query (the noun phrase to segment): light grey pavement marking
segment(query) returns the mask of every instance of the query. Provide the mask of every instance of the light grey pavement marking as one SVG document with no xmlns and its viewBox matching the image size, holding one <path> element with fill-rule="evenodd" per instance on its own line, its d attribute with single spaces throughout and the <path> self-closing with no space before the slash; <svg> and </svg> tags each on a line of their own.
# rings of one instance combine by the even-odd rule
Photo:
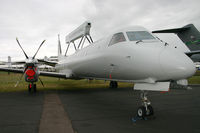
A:
<svg viewBox="0 0 200 133">
<path fill-rule="evenodd" d="M 56 94 L 45 94 L 45 96 L 43 110 L 40 123 L 39 129 L 39 133 L 74 133 L 71 122 L 68 117 L 66 112 L 65 111 L 58 95 Z"/>
</svg>

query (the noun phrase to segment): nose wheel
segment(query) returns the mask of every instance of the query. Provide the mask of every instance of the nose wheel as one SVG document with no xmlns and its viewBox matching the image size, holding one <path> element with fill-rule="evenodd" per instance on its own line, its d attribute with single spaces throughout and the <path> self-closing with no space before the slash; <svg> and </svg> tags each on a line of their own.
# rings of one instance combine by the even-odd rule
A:
<svg viewBox="0 0 200 133">
<path fill-rule="evenodd" d="M 141 118 L 145 118 L 147 116 L 152 116 L 154 113 L 152 105 L 151 107 L 151 103 L 148 99 L 147 96 L 147 92 L 142 91 L 141 96 L 142 106 L 140 106 L 137 110 L 137 116 Z"/>
<path fill-rule="evenodd" d="M 28 89 L 29 93 L 33 93 L 31 92 L 36 93 L 37 90 L 36 85 L 37 84 L 31 83 L 28 85 Z"/>
</svg>

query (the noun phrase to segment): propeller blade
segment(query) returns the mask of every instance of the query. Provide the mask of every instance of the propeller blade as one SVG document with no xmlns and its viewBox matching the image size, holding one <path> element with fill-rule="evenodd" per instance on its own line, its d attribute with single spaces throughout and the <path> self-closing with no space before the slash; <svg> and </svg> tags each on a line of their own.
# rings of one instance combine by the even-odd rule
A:
<svg viewBox="0 0 200 133">
<path fill-rule="evenodd" d="M 23 73 L 20 78 L 17 82 L 14 87 L 17 87 L 19 83 L 22 79 L 22 78 L 24 75 Z"/>
<path fill-rule="evenodd" d="M 18 85 L 20 81 L 18 80 L 14 87 L 16 88 Z"/>
<path fill-rule="evenodd" d="M 38 49 L 33 57 L 33 59 L 34 59 L 38 52 L 40 48 L 46 40 L 43 40 L 43 41 L 40 45 Z"/>
<path fill-rule="evenodd" d="M 44 85 L 41 79 L 39 78 L 40 81 L 43 87 L 44 87 Z"/>
<path fill-rule="evenodd" d="M 16 40 L 18 44 L 22 50 L 27 59 L 28 59 L 28 56 L 27 55 L 20 44 L 18 40 L 18 38 L 16 38 Z"/>
</svg>

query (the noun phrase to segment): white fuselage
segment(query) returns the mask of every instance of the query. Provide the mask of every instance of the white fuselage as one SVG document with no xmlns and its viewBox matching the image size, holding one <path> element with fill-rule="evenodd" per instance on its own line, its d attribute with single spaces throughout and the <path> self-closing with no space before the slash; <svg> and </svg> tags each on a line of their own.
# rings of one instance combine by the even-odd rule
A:
<svg viewBox="0 0 200 133">
<path fill-rule="evenodd" d="M 154 83 L 158 81 L 167 81 L 174 80 L 185 79 L 191 76 L 195 73 L 195 67 L 191 59 L 187 57 L 184 53 L 170 47 L 164 43 L 156 39 L 144 40 L 140 42 L 134 41 L 130 41 L 125 31 L 148 31 L 141 27 L 134 27 L 126 29 L 119 31 L 125 35 L 126 41 L 121 42 L 111 45 L 109 45 L 112 35 L 93 43 L 86 47 L 80 50 L 78 50 L 72 55 L 67 57 L 63 57 L 59 62 L 56 68 L 60 73 L 66 73 L 66 75 L 72 74 L 74 76 L 81 78 L 94 78 L 99 79 L 119 81 L 130 82 L 141 82 Z"/>
</svg>

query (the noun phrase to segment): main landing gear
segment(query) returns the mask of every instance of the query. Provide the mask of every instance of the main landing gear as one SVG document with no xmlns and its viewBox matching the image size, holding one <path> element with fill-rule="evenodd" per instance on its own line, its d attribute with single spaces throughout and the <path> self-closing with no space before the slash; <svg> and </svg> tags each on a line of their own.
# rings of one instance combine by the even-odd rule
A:
<svg viewBox="0 0 200 133">
<path fill-rule="evenodd" d="M 37 90 L 36 85 L 37 84 L 31 83 L 28 85 L 28 89 L 29 93 L 33 93 L 31 92 L 36 93 Z"/>
<path fill-rule="evenodd" d="M 110 81 L 109 89 L 110 88 L 117 88 L 118 86 L 118 85 L 117 81 Z"/>
<path fill-rule="evenodd" d="M 141 96 L 142 104 L 143 105 L 139 107 L 137 111 L 137 116 L 144 119 L 146 118 L 144 117 L 151 116 L 154 114 L 153 108 L 150 104 L 152 103 L 148 100 L 147 96 L 147 92 L 142 91 Z"/>
</svg>

